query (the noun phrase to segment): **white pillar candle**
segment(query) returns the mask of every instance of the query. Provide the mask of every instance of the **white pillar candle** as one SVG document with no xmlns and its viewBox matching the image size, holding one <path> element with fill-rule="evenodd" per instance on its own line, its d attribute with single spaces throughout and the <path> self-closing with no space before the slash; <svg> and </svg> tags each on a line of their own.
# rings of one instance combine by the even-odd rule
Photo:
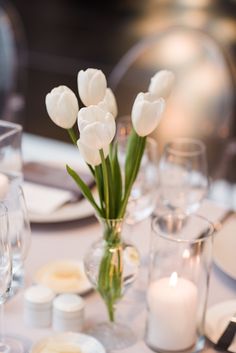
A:
<svg viewBox="0 0 236 353">
<path fill-rule="evenodd" d="M 177 272 L 173 272 L 170 278 L 165 278 L 152 282 L 148 290 L 147 296 L 148 308 L 149 306 L 147 333 L 147 342 L 152 348 L 170 351 L 181 351 L 193 346 L 196 340 L 197 312 L 197 288 L 193 282 L 183 278 L 178 278 Z"/>
</svg>

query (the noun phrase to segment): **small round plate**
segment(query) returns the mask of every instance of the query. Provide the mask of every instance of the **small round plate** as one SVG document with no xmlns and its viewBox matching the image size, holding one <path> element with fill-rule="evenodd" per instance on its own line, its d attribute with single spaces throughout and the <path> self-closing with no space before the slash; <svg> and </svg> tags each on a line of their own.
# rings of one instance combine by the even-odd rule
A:
<svg viewBox="0 0 236 353">
<path fill-rule="evenodd" d="M 205 328 L 205 333 L 209 340 L 215 344 L 216 344 L 226 328 L 230 321 L 231 317 L 235 314 L 236 310 L 236 300 L 232 300 L 230 301 L 222 302 L 214 306 L 210 307 L 207 311 L 206 315 Z M 230 346 L 229 345 L 228 351 L 235 353 L 236 353 L 236 336 L 235 336 L 233 341 Z"/>
<path fill-rule="evenodd" d="M 64 352 L 71 353 L 105 353 L 105 350 L 101 343 L 91 336 L 83 334 L 77 333 L 72 333 L 63 333 L 54 335 L 44 339 L 38 342 L 31 348 L 30 353 L 47 353 L 45 352 L 60 353 Z"/>
<path fill-rule="evenodd" d="M 48 287 L 52 289 L 54 293 L 58 294 L 65 293 L 71 293 L 84 294 L 93 288 L 87 277 L 84 270 L 84 266 L 82 261 L 68 260 L 60 260 L 48 263 L 41 267 L 36 273 L 34 277 L 34 282 Z"/>
</svg>

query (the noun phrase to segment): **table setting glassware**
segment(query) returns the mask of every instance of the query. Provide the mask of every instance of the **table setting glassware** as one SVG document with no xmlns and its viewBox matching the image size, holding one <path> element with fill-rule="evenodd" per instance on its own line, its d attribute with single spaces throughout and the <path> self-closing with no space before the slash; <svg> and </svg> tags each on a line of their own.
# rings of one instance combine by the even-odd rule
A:
<svg viewBox="0 0 236 353">
<path fill-rule="evenodd" d="M 127 208 L 127 213 L 125 221 L 130 227 L 129 231 L 132 232 L 132 226 L 149 217 L 155 208 L 157 196 L 158 180 L 158 145 L 155 139 L 149 136 L 147 140 L 141 164 L 139 173 L 132 189 Z M 124 170 L 126 148 L 128 137 L 132 128 L 131 118 L 128 115 L 118 120 L 117 127 L 116 140 L 119 145 L 119 158 L 122 170 Z"/>
<path fill-rule="evenodd" d="M 162 352 L 179 351 L 196 352 L 202 349 L 204 345 L 204 325 L 209 282 L 210 269 L 212 260 L 212 237 L 214 230 L 213 225 L 206 219 L 200 216 L 194 215 L 189 215 L 183 227 L 177 232 L 167 232 L 168 226 L 163 227 L 163 219 L 157 216 L 153 218 L 152 226 L 151 262 L 150 266 L 149 285 L 147 291 L 147 307 L 148 309 L 145 342 L 155 351 Z M 164 218 L 168 222 L 169 218 Z"/>
<path fill-rule="evenodd" d="M 145 163 L 145 149 L 148 139 L 148 135 L 154 131 L 159 123 L 174 82 L 174 76 L 172 72 L 163 70 L 152 77 L 147 92 L 138 94 L 134 102 L 131 114 L 132 129 L 128 139 L 125 156 L 124 178 L 122 175 L 121 164 L 119 160 L 119 146 L 115 140 L 116 126 L 115 118 L 117 114 L 117 107 L 114 94 L 107 85 L 106 78 L 101 70 L 94 69 L 80 70 L 77 77 L 79 95 L 84 107 L 80 108 L 75 93 L 65 86 L 54 87 L 51 92 L 46 95 L 46 106 L 49 116 L 54 123 L 60 127 L 66 129 L 72 142 L 79 150 L 80 154 L 86 163 L 94 179 L 98 192 L 98 198 L 94 197 L 88 185 L 74 169 L 67 165 L 67 171 L 80 189 L 86 199 L 90 202 L 101 225 L 101 239 L 94 243 L 84 258 L 85 270 L 92 284 L 101 296 L 106 306 L 110 322 L 99 324 L 91 329 L 94 336 L 101 340 L 107 349 L 119 349 L 124 348 L 134 343 L 131 327 L 115 322 L 116 303 L 122 299 L 126 286 L 130 285 L 136 277 L 139 260 L 138 252 L 133 245 L 124 243 L 121 236 L 123 222 L 126 217 L 127 207 L 133 186 L 138 176 L 143 157 Z M 74 126 L 77 121 L 79 135 Z"/>
<path fill-rule="evenodd" d="M 24 285 L 24 262 L 27 256 L 30 247 L 31 239 L 31 233 L 27 210 L 22 187 L 19 185 L 10 184 L 8 193 L 7 194 L 4 203 L 8 210 L 9 224 L 9 238 L 11 243 L 12 259 L 12 280 L 11 287 L 9 292 L 8 297 L 15 295 Z"/>
<path fill-rule="evenodd" d="M 1 201 L 0 206 L 0 270 L 1 274 L 0 279 L 0 296 L 1 324 L 1 333 L 0 348 L 1 352 L 6 353 L 24 353 L 20 342 L 18 342 L 14 337 L 6 336 L 5 332 L 4 317 L 4 304 L 8 297 L 10 289 L 11 291 L 12 271 L 12 255 L 11 244 L 8 233 L 9 231 L 9 224 L 8 213 L 7 209 Z"/>
<path fill-rule="evenodd" d="M 0 172 L 6 175 L 9 179 L 11 184 L 21 184 L 23 179 L 22 174 L 22 161 L 21 148 L 22 130 L 22 126 L 18 124 L 13 123 L 6 121 L 0 120 Z"/>
<path fill-rule="evenodd" d="M 196 211 L 204 198 L 206 197 L 208 190 L 209 183 L 207 167 L 206 148 L 203 142 L 197 139 L 185 138 L 179 138 L 172 141 L 166 145 L 160 160 L 159 167 L 160 197 L 161 201 L 166 207 L 174 212 L 186 214 L 189 214 Z"/>
</svg>

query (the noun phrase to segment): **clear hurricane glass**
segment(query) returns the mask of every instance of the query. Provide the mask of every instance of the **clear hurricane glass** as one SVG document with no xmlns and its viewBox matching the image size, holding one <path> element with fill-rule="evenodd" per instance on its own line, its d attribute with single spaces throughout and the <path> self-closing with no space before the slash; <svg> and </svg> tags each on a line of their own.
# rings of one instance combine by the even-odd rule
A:
<svg viewBox="0 0 236 353">
<path fill-rule="evenodd" d="M 190 215 L 185 219 L 184 224 L 179 229 L 171 232 L 173 214 L 169 213 L 168 214 L 154 217 L 152 223 L 152 239 L 149 284 L 147 291 L 147 309 L 148 307 L 145 341 L 155 352 L 196 352 L 202 350 L 204 346 L 204 326 L 207 301 L 210 271 L 212 260 L 212 250 L 214 226 L 206 219 L 196 215 Z"/>
<path fill-rule="evenodd" d="M 138 273 L 140 260 L 138 251 L 133 245 L 124 243 L 121 236 L 123 223 L 123 219 L 101 219 L 100 217 L 99 221 L 102 227 L 103 237 L 94 243 L 92 245 L 84 258 L 84 265 L 86 274 L 94 287 L 101 296 L 106 305 L 109 318 L 109 322 L 101 323 L 89 329 L 89 333 L 99 339 L 108 350 L 115 349 L 121 349 L 131 345 L 135 342 L 135 337 L 131 329 L 127 326 L 117 322 L 115 316 L 116 306 L 117 302 L 121 300 L 125 292 L 134 281 Z"/>
<path fill-rule="evenodd" d="M 208 172 L 206 154 L 206 147 L 200 140 L 188 138 L 179 138 L 167 144 L 165 147 L 159 163 L 160 197 L 163 204 L 173 211 L 180 212 L 188 214 L 196 211 L 204 198 L 206 197 L 208 190 Z"/>
</svg>

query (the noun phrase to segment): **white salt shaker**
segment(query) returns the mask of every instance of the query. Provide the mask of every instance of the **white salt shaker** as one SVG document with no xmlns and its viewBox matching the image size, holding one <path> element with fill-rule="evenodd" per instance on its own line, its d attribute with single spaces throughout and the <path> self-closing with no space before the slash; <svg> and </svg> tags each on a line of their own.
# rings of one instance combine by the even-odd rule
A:
<svg viewBox="0 0 236 353">
<path fill-rule="evenodd" d="M 51 325 L 52 309 L 52 303 L 55 295 L 52 290 L 46 287 L 40 285 L 36 285 L 29 288 L 25 291 L 24 298 L 24 321 L 27 326 L 38 328 L 48 327 Z"/>
<path fill-rule="evenodd" d="M 69 331 L 76 332 L 81 331 L 83 326 L 84 320 L 84 309 L 85 305 L 84 301 L 80 296 L 73 294 L 61 294 L 54 300 L 53 305 L 53 329 L 57 331 Z"/>
</svg>

